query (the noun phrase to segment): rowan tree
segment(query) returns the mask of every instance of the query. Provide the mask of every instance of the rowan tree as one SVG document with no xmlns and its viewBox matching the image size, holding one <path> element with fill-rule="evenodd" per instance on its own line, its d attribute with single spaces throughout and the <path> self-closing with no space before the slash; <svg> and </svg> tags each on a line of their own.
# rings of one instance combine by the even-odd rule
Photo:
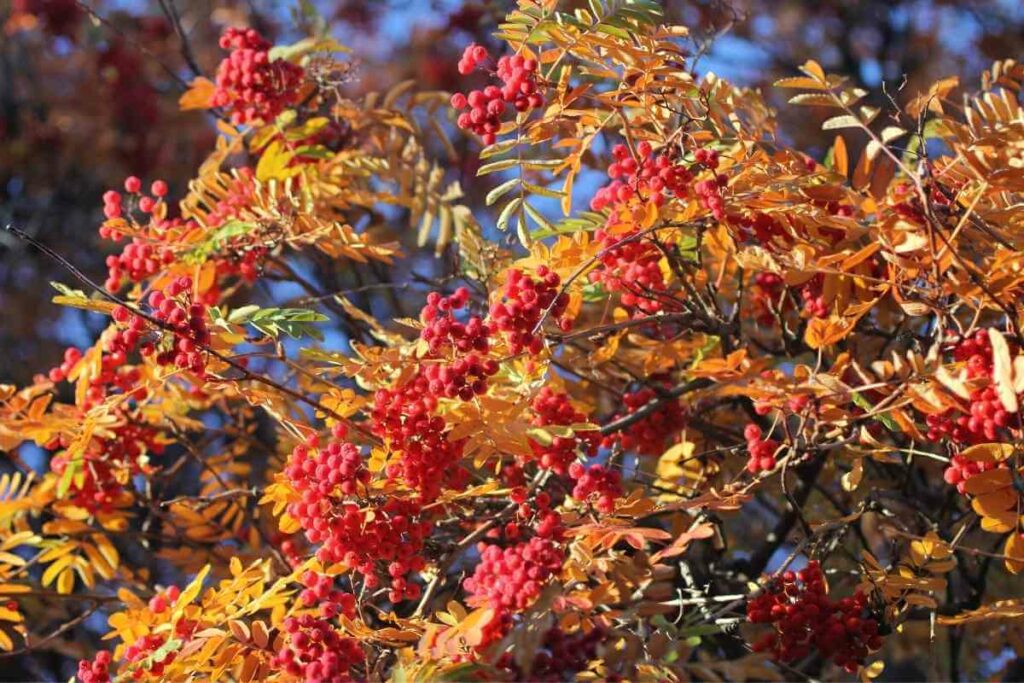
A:
<svg viewBox="0 0 1024 683">
<path fill-rule="evenodd" d="M 901 104 L 867 105 L 869 92 L 811 59 L 773 85 L 796 111 L 812 113 L 835 140 L 821 160 L 789 145 L 762 93 L 697 70 L 687 27 L 667 23 L 657 2 L 520 0 L 488 41 L 464 45 L 456 93 L 421 89 L 412 80 L 356 99 L 344 87 L 355 71 L 349 49 L 324 32 L 276 46 L 253 27 L 231 26 L 221 34 L 222 61 L 210 78 L 197 74 L 178 102 L 183 113 L 214 120 L 217 140 L 186 186 L 133 174 L 95 199 L 105 218 L 96 230 L 110 248 L 102 281 L 77 269 L 74 244 L 55 249 L 12 224 L 6 231 L 54 261 L 64 272 L 52 301 L 102 317 L 107 327 L 86 348 L 70 347 L 28 385 L 0 387 L 0 443 L 13 467 L 0 480 L 0 648 L 10 657 L 50 650 L 75 655 L 82 683 L 115 680 L 765 680 L 879 678 L 900 652 L 931 658 L 933 679 L 998 675 L 1022 653 L 1024 541 L 1022 440 L 1024 223 L 1024 64 L 999 60 L 970 84 L 944 78 Z M 367 276 L 359 286 L 339 288 L 339 271 Z"/>
</svg>

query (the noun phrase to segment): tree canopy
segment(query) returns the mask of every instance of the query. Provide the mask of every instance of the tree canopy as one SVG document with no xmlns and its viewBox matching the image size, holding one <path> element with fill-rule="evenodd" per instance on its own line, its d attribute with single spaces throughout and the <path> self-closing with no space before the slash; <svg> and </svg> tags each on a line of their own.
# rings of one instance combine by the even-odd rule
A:
<svg viewBox="0 0 1024 683">
<path fill-rule="evenodd" d="M 1010 676 L 1022 655 L 1024 319 L 1019 303 L 1024 286 L 1024 64 L 1001 58 L 976 76 L 867 89 L 864 74 L 835 73 L 812 54 L 764 87 L 742 86 L 699 66 L 711 48 L 652 0 L 518 0 L 491 33 L 466 42 L 453 60 L 450 91 L 413 79 L 355 91 L 364 62 L 302 3 L 295 41 L 272 42 L 258 26 L 227 25 L 219 34 L 217 70 L 204 75 L 173 3 L 156 61 L 175 53 L 188 66 L 172 116 L 210 135 L 147 142 L 152 80 L 128 68 L 111 46 L 122 122 L 141 120 L 136 153 L 167 149 L 98 197 L 104 276 L 78 268 L 87 251 L 12 220 L 6 240 L 52 263 L 54 282 L 21 282 L 100 325 L 25 383 L 0 385 L 0 446 L 8 456 L 0 490 L 0 652 L 37 672 L 40 652 L 75 661 L 81 683 L 115 680 L 885 680 L 917 658 L 910 675 L 934 680 Z M 80 21 L 110 21 L 77 2 L 42 0 L 15 8 L 6 30 L 69 37 Z"/>
</svg>

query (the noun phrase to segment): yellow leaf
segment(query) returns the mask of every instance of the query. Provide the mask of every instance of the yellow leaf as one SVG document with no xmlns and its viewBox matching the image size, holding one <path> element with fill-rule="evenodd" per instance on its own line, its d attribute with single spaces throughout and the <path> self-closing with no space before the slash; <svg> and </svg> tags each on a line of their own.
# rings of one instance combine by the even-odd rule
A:
<svg viewBox="0 0 1024 683">
<path fill-rule="evenodd" d="M 1005 564 L 1007 568 L 1011 573 L 1016 574 L 1024 569 L 1024 538 L 1018 533 L 1011 533 L 1008 537 L 1004 549 L 1004 553 L 1006 556 Z"/>
<path fill-rule="evenodd" d="M 119 565 L 119 553 L 109 538 L 102 534 L 94 534 L 92 538 L 99 552 L 107 562 L 112 569 L 116 569 Z"/>
<path fill-rule="evenodd" d="M 1011 444 L 1003 443 L 985 443 L 969 447 L 962 452 L 962 456 L 971 460 L 986 462 L 1000 462 L 1005 460 L 1013 454 L 1014 448 Z"/>
<path fill-rule="evenodd" d="M 41 580 L 43 587 L 48 586 L 53 583 L 60 573 L 72 563 L 75 558 L 68 555 L 61 557 L 51 564 L 43 573 Z"/>
<path fill-rule="evenodd" d="M 0 606 L 0 620 L 11 622 L 19 622 L 23 621 L 23 615 L 15 609 L 10 609 L 6 607 Z"/>
<path fill-rule="evenodd" d="M 60 305 L 72 307 L 92 312 L 96 312 L 106 314 L 110 314 L 117 305 L 109 301 L 77 297 L 73 297 L 61 295 L 57 295 L 52 298 L 53 303 Z"/>
<path fill-rule="evenodd" d="M 280 140 L 274 140 L 263 153 L 257 165 L 256 172 L 257 180 L 264 182 L 274 179 L 284 180 L 297 174 L 300 169 L 290 166 L 295 154 L 286 148 Z"/>
<path fill-rule="evenodd" d="M 192 602 L 199 594 L 202 588 L 203 581 L 210 570 L 210 565 L 206 565 L 196 576 L 194 580 L 182 591 L 174 607 L 176 610 Z"/>
<path fill-rule="evenodd" d="M 62 594 L 69 594 L 72 592 L 74 585 L 74 571 L 72 568 L 68 567 L 61 572 L 56 584 L 58 592 Z"/>
<path fill-rule="evenodd" d="M 807 60 L 800 68 L 801 71 L 811 76 L 818 81 L 824 83 L 826 82 L 826 76 L 824 71 L 820 65 L 814 60 Z"/>
</svg>

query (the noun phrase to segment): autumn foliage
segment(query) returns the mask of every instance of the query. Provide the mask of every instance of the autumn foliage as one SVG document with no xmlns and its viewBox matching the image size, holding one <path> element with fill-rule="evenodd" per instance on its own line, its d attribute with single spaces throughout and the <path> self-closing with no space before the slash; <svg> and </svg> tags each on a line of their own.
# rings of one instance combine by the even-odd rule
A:
<svg viewBox="0 0 1024 683">
<path fill-rule="evenodd" d="M 333 79 L 347 72 L 348 48 L 324 34 L 276 47 L 250 27 L 223 31 L 223 60 L 212 80 L 197 75 L 179 101 L 182 109 L 215 125 L 217 141 L 187 187 L 133 175 L 101 196 L 107 277 L 98 283 L 76 270 L 73 245 L 55 251 L 11 225 L 9 233 L 46 251 L 67 273 L 53 301 L 106 317 L 107 327 L 87 348 L 71 347 L 27 387 L 0 387 L 0 442 L 14 468 L 0 480 L 0 646 L 14 655 L 48 648 L 86 621 L 103 623 L 103 649 L 79 649 L 78 681 L 619 680 L 798 680 L 880 676 L 889 653 L 907 647 L 923 656 L 936 640 L 983 663 L 1023 656 L 1019 572 L 1024 569 L 1024 317 L 1018 303 L 1024 290 L 1024 63 L 1000 61 L 971 84 L 949 78 L 883 107 L 812 59 L 775 85 L 811 124 L 836 133 L 828 150 L 791 150 L 762 94 L 695 70 L 686 27 L 666 25 L 656 2 L 520 0 L 488 45 L 468 44 L 459 64 L 462 92 L 428 92 L 409 82 L 355 100 Z M 393 275 L 355 292 L 316 275 L 322 262 Z M 405 248 L 382 227 L 417 233 L 426 254 Z M 445 264 L 438 278 L 401 266 L 419 257 Z M 32 447 L 46 452 L 40 474 L 21 459 Z M 469 183 L 484 189 L 486 208 L 464 201 Z M 355 296 L 371 289 L 390 305 L 358 305 Z"/>
</svg>

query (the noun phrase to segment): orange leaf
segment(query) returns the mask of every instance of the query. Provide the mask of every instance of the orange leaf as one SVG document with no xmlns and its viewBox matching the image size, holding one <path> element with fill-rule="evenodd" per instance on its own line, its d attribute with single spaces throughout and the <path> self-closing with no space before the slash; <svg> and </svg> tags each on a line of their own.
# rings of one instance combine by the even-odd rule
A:
<svg viewBox="0 0 1024 683">
<path fill-rule="evenodd" d="M 211 107 L 213 95 L 216 88 L 215 84 L 207 78 L 201 77 L 197 77 L 192 82 L 188 90 L 179 97 L 179 106 L 181 110 L 207 109 Z"/>
<path fill-rule="evenodd" d="M 837 135 L 833 147 L 833 164 L 835 171 L 844 176 L 848 176 L 849 164 L 848 154 L 844 139 L 841 135 Z"/>
<path fill-rule="evenodd" d="M 979 473 L 970 477 L 964 484 L 964 489 L 965 493 L 976 496 L 990 493 L 1003 488 L 1008 488 L 1011 484 L 1011 479 L 1010 472 L 1004 468 L 998 468 Z"/>
<path fill-rule="evenodd" d="M 813 318 L 808 324 L 805 336 L 806 343 L 813 349 L 820 349 L 834 344 L 846 337 L 853 327 L 852 323 L 844 319 L 831 319 Z"/>
<path fill-rule="evenodd" d="M 995 517 L 1014 507 L 1018 501 L 1018 496 L 1015 490 L 1010 487 L 1006 487 L 978 496 L 972 500 L 972 507 L 979 515 L 991 517 Z"/>
<path fill-rule="evenodd" d="M 666 558 L 677 556 L 685 552 L 691 541 L 708 538 L 714 534 L 714 525 L 705 523 L 698 526 L 691 530 L 687 531 L 682 534 L 668 546 L 654 555 L 651 560 L 656 562 Z"/>
</svg>

